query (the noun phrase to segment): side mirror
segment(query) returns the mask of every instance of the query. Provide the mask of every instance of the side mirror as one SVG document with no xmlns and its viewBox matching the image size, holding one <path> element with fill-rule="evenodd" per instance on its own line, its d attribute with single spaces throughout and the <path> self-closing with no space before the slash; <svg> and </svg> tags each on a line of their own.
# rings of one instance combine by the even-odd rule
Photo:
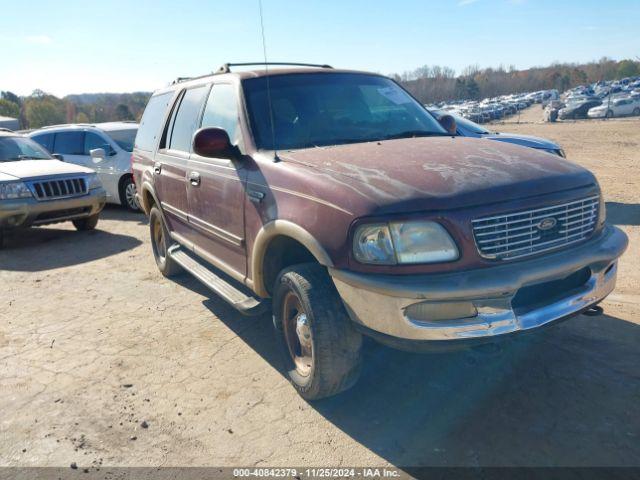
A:
<svg viewBox="0 0 640 480">
<path fill-rule="evenodd" d="M 58 154 L 54 153 L 53 155 L 52 153 L 52 157 L 60 161 L 64 161 L 64 156 L 62 154 Z"/>
<path fill-rule="evenodd" d="M 194 153 L 200 156 L 208 158 L 233 159 L 238 157 L 236 148 L 231 143 L 228 134 L 225 129 L 214 127 L 201 128 L 194 134 L 192 144 Z"/>
<path fill-rule="evenodd" d="M 90 150 L 90 155 L 94 163 L 98 163 L 102 161 L 106 158 L 106 153 L 104 149 L 102 148 L 98 148 Z"/>
<path fill-rule="evenodd" d="M 451 135 L 457 135 L 457 127 L 456 122 L 453 116 L 446 114 L 442 116 L 438 119 L 441 126 Z"/>
</svg>

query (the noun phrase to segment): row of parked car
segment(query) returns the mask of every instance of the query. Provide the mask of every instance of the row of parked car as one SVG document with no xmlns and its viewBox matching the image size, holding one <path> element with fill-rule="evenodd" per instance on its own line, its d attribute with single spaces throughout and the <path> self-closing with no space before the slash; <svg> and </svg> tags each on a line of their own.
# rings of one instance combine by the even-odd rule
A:
<svg viewBox="0 0 640 480">
<path fill-rule="evenodd" d="M 544 90 L 533 92 L 513 94 L 484 99 L 479 101 L 472 100 L 441 102 L 427 106 L 427 108 L 443 110 L 456 115 L 480 124 L 503 119 L 513 115 L 535 103 L 540 103 L 544 106 L 551 101 L 559 99 L 559 92 L 555 90 Z"/>
</svg>

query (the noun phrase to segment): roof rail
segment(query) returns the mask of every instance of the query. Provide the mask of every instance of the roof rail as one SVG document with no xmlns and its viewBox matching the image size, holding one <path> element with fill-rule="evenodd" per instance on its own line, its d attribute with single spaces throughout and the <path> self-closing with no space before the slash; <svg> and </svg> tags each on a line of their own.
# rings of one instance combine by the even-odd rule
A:
<svg viewBox="0 0 640 480">
<path fill-rule="evenodd" d="M 332 69 L 333 67 L 329 65 L 325 64 L 312 64 L 308 63 L 286 62 L 249 62 L 245 63 L 226 63 L 221 66 L 216 73 L 220 74 L 225 73 L 231 72 L 230 67 L 245 66 L 269 66 L 273 65 L 278 66 L 291 66 L 312 67 L 328 69 Z"/>
</svg>

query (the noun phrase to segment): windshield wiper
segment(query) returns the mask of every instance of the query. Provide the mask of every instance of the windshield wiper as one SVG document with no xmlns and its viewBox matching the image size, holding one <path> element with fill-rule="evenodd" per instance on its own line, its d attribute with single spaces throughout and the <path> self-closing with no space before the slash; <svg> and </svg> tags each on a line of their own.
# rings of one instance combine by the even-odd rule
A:
<svg viewBox="0 0 640 480">
<path fill-rule="evenodd" d="M 383 138 L 385 140 L 407 138 L 425 137 L 434 136 L 450 136 L 450 134 L 438 132 L 431 132 L 420 130 L 410 130 L 394 134 L 388 135 Z"/>
</svg>

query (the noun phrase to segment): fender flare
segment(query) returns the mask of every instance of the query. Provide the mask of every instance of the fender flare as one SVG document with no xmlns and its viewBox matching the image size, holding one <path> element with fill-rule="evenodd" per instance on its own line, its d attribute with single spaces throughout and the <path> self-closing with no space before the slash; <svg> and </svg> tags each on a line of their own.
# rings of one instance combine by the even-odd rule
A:
<svg viewBox="0 0 640 480">
<path fill-rule="evenodd" d="M 265 255 L 272 239 L 278 236 L 285 236 L 297 241 L 307 248 L 320 264 L 327 267 L 333 267 L 333 262 L 322 245 L 318 241 L 317 239 L 306 230 L 293 222 L 286 220 L 274 220 L 261 227 L 254 240 L 251 258 L 252 287 L 256 294 L 262 297 L 270 297 L 264 282 L 264 273 L 263 268 Z"/>
</svg>

